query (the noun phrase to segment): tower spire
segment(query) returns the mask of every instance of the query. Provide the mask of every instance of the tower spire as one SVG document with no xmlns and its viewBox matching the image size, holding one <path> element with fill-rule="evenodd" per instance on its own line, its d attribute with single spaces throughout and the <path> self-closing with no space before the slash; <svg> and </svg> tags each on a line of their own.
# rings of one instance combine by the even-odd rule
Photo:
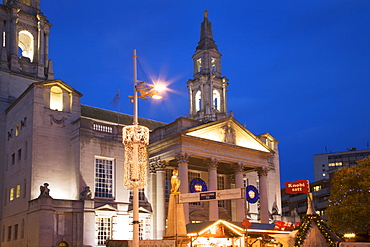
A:
<svg viewBox="0 0 370 247">
<path fill-rule="evenodd" d="M 214 121 L 228 116 L 226 100 L 227 82 L 229 80 L 222 76 L 221 69 L 221 55 L 213 38 L 212 27 L 211 23 L 208 19 L 208 11 L 204 9 L 204 18 L 201 24 L 200 35 L 200 39 L 196 48 L 196 50 L 193 56 L 194 68 L 194 72 L 193 79 L 187 82 L 190 96 L 190 117 L 205 122 Z"/>
</svg>

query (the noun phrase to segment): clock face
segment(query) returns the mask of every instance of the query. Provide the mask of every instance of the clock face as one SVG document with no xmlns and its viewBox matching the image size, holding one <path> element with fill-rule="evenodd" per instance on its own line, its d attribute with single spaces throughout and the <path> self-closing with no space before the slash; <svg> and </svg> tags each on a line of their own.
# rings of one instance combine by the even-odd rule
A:
<svg viewBox="0 0 370 247">
<path fill-rule="evenodd" d="M 256 187 L 252 185 L 248 185 L 246 188 L 246 200 L 250 203 L 256 203 L 258 201 L 259 197 L 259 193 Z"/>
<path fill-rule="evenodd" d="M 205 182 L 201 179 L 200 178 L 196 178 L 192 180 L 189 185 L 189 189 L 191 193 L 193 193 L 207 191 L 207 186 Z"/>
</svg>

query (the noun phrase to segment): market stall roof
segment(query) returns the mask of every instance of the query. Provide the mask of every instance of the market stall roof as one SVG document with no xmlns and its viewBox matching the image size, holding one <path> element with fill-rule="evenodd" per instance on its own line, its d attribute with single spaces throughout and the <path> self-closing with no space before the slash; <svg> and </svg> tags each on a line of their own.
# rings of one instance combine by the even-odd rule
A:
<svg viewBox="0 0 370 247">
<path fill-rule="evenodd" d="M 243 226 L 241 222 L 230 222 L 223 220 L 219 220 L 217 221 L 213 221 L 197 223 L 189 223 L 186 227 L 188 236 L 195 236 L 214 237 L 218 237 L 222 236 L 229 237 L 240 237 L 244 235 L 246 231 L 250 234 L 277 234 L 288 233 L 291 231 L 286 231 L 276 230 L 274 224 L 252 223 L 247 229 Z M 224 234 L 216 233 L 217 230 L 212 229 L 219 226 L 223 227 Z"/>
</svg>

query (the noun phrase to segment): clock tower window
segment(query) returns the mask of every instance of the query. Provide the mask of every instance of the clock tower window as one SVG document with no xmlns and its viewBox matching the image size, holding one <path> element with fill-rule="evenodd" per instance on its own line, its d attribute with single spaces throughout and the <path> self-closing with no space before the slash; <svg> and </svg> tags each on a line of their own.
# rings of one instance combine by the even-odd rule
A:
<svg viewBox="0 0 370 247">
<path fill-rule="evenodd" d="M 19 40 L 18 45 L 21 50 L 21 54 L 18 55 L 20 56 L 29 58 L 31 62 L 33 61 L 34 53 L 34 39 L 32 35 L 29 31 L 23 30 L 19 32 L 19 37 L 18 35 Z"/>
</svg>

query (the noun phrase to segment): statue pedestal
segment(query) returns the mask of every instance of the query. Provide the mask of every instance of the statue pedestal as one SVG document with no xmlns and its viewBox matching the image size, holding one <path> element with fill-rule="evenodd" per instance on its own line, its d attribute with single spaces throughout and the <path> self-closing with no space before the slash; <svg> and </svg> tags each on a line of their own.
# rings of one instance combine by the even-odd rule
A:
<svg viewBox="0 0 370 247">
<path fill-rule="evenodd" d="M 170 198 L 169 202 L 167 222 L 166 235 L 162 238 L 165 240 L 175 240 L 176 242 L 176 246 L 186 246 L 186 245 L 190 240 L 187 234 L 185 219 L 184 210 L 183 204 L 177 203 L 179 194 L 170 194 Z"/>
</svg>

